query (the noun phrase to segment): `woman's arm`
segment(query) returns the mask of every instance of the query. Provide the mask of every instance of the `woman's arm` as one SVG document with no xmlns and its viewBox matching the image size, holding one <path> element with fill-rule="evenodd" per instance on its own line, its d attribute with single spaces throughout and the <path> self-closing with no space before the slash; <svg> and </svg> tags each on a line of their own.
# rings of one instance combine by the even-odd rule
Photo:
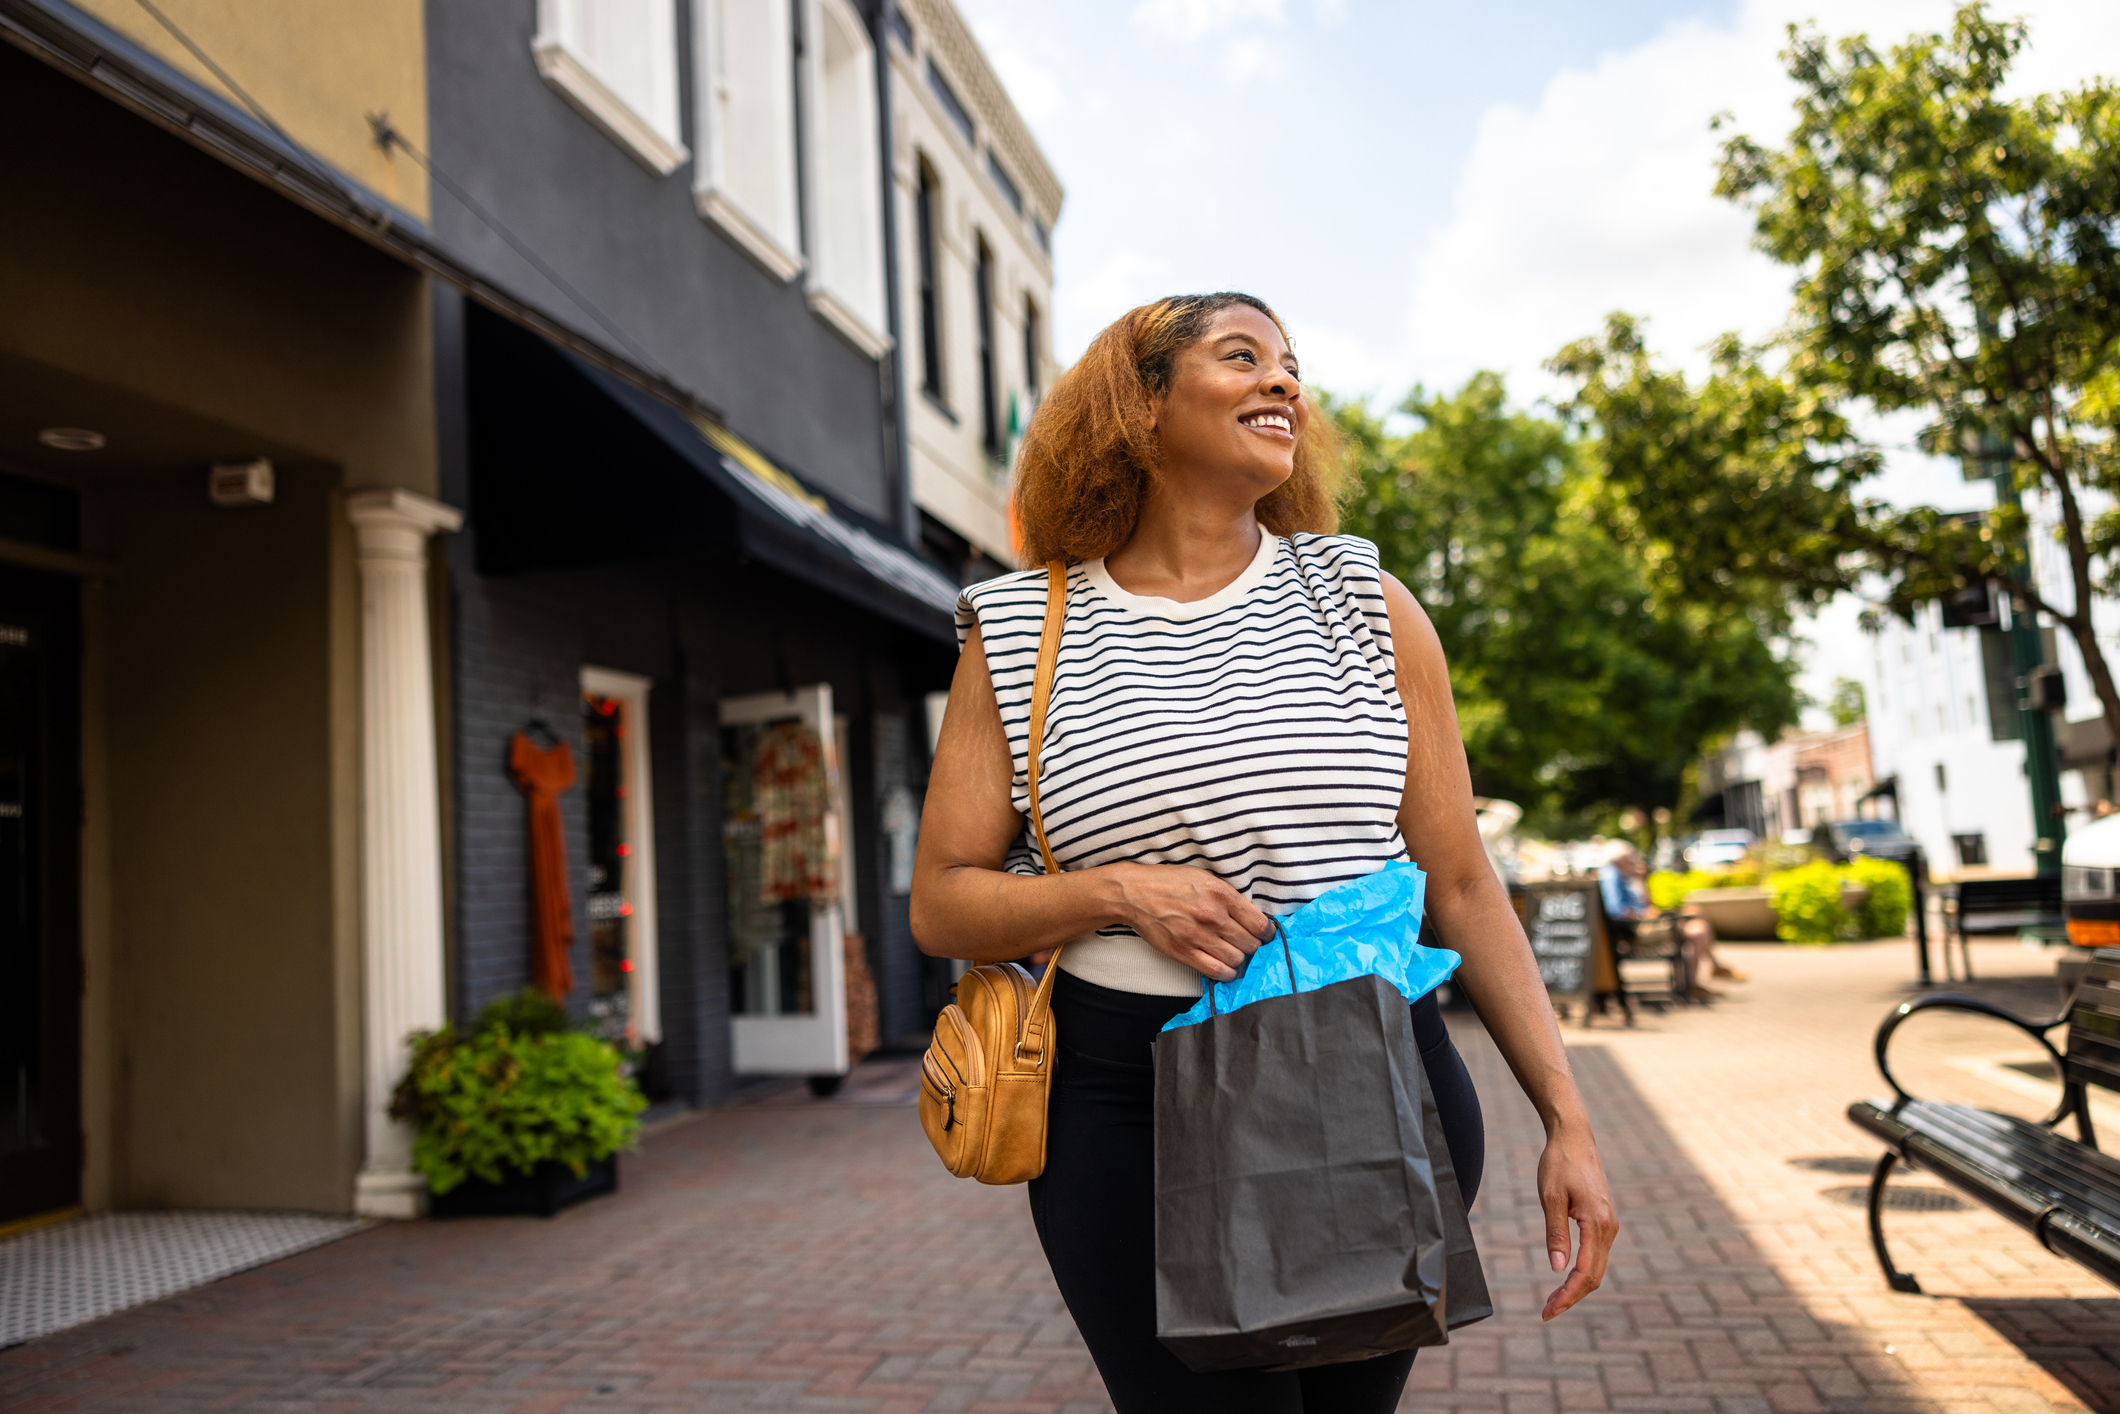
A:
<svg viewBox="0 0 2120 1414">
<path fill-rule="evenodd" d="M 1012 803 L 1013 759 L 976 627 L 959 658 L 934 759 L 918 840 L 911 900 L 912 929 L 923 952 L 977 962 L 1019 959 L 1114 923 L 1126 924 L 1159 951 L 1193 970 L 1225 981 L 1233 978 L 1272 924 L 1241 894 L 1208 871 L 1180 866 L 1120 864 L 1048 875 L 1016 875 L 1002 870 L 1010 848 L 1026 823 Z"/>
<path fill-rule="evenodd" d="M 1544 1122 L 1548 1139 L 1537 1174 L 1553 1270 L 1566 1268 L 1570 1245 L 1568 1222 L 1573 1218 L 1582 1238 L 1576 1268 L 1549 1297 L 1542 1315 L 1550 1320 L 1599 1287 L 1619 1225 L 1586 1113 L 1568 1062 L 1551 1003 L 1514 910 L 1483 849 L 1444 656 L 1432 625 L 1411 593 L 1388 573 L 1382 580 L 1396 652 L 1395 675 L 1410 727 L 1407 782 L 1398 821 L 1410 855 L 1428 875 L 1425 907 L 1449 946 L 1464 958 L 1457 975 L 1490 1034 Z"/>
</svg>

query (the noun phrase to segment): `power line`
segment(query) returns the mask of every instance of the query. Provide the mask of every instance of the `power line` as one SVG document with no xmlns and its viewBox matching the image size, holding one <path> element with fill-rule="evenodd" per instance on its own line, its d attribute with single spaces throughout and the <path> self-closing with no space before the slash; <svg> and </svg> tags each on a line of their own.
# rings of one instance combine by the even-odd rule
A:
<svg viewBox="0 0 2120 1414">
<path fill-rule="evenodd" d="M 430 157 L 393 126 L 386 112 L 367 115 L 377 145 L 387 154 L 393 145 L 400 147 L 436 182 L 643 364 L 647 370 L 667 383 L 670 379 L 653 358 L 596 306 L 454 180 L 435 166 Z M 255 118 L 300 158 L 312 171 L 378 225 L 391 224 L 389 210 L 367 200 L 351 183 L 289 134 L 224 68 L 151 0 L 135 1 L 234 96 Z"/>
<path fill-rule="evenodd" d="M 567 280 L 459 184 L 434 164 L 431 158 L 393 125 L 387 113 L 372 113 L 367 116 L 376 144 L 387 153 L 393 146 L 402 148 L 432 179 L 607 332 L 660 377 L 667 378 L 652 357 Z"/>
<path fill-rule="evenodd" d="M 248 109 L 251 114 L 303 160 L 317 176 L 343 195 L 360 211 L 383 224 L 390 222 L 387 211 L 379 212 L 334 169 L 317 158 L 298 142 L 225 70 L 193 39 L 150 0 L 135 1 Z"/>
</svg>

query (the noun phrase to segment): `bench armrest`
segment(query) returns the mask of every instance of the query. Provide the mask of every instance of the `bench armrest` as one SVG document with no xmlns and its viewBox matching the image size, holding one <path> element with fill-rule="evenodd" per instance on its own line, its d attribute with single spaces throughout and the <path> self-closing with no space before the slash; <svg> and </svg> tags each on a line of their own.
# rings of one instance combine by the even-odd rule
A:
<svg viewBox="0 0 2120 1414">
<path fill-rule="evenodd" d="M 2066 1022 L 2068 1011 L 2049 1019 L 2028 1020 L 1990 1002 L 1975 998 L 1955 995 L 1926 996 L 1904 1003 L 1894 1009 L 1880 1026 L 1874 1042 L 1874 1057 L 1881 1075 L 1899 1101 L 1915 1099 L 1899 1084 L 1888 1063 L 1888 1044 L 1899 1026 L 1913 1015 L 1926 1010 L 1952 1010 L 1969 1012 L 2009 1023 L 2038 1042 L 2047 1053 L 2062 1084 L 2062 1096 L 2055 1110 L 2039 1122 L 2047 1129 L 2056 1126 L 2082 1104 L 2081 1088 L 2068 1081 L 2064 1058 L 2047 1038 L 2047 1033 Z"/>
</svg>

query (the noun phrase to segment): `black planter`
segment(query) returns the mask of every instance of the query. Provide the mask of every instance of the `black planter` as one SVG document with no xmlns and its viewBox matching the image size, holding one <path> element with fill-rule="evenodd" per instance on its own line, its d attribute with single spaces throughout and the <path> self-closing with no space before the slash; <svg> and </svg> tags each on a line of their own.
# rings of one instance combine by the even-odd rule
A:
<svg viewBox="0 0 2120 1414">
<path fill-rule="evenodd" d="M 443 1194 L 430 1198 L 429 1215 L 440 1217 L 529 1214 L 549 1217 L 573 1203 L 616 1191 L 618 1183 L 616 1155 L 590 1162 L 580 1176 L 564 1163 L 549 1160 L 528 1173 L 519 1172 L 502 1183 L 490 1183 L 474 1177 Z"/>
</svg>

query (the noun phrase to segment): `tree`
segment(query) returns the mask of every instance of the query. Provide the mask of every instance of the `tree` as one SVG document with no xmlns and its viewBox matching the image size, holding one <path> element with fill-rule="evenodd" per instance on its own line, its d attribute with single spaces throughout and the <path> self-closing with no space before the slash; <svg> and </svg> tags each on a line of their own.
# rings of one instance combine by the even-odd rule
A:
<svg viewBox="0 0 2120 1414">
<path fill-rule="evenodd" d="M 1837 728 L 1844 728 L 1860 724 L 1866 720 L 1866 695 L 1861 682 L 1846 678 L 1838 678 L 1833 682 L 1832 695 L 1826 707 Z"/>
<path fill-rule="evenodd" d="M 1988 579 L 2067 630 L 2080 651 L 2115 739 L 2120 741 L 2120 692 L 2090 621 L 2093 590 L 2120 588 L 2120 512 L 2120 258 L 2113 243 L 2120 202 L 2120 89 L 2102 82 L 2065 94 L 2005 100 L 1998 93 L 2027 32 L 1967 4 L 1947 36 L 1919 36 L 1883 55 L 1859 37 L 1833 44 L 1793 28 L 1785 65 L 1799 87 L 1794 130 L 1776 150 L 1740 136 L 1725 144 L 1716 191 L 1754 208 L 1759 247 L 1795 271 L 1793 314 L 1771 348 L 1753 349 L 1726 338 L 1698 386 L 1650 360 L 1636 323 L 1615 315 L 1602 339 L 1572 344 L 1551 365 L 1581 386 L 1568 411 L 1596 431 L 1605 462 L 1599 517 L 1654 566 L 1661 592 L 1735 604 L 1775 619 L 1881 574 L 1897 611 Z M 1924 449 L 1988 462 L 2020 488 L 2053 495 L 2070 576 L 2066 595 L 2033 584 L 2019 556 L 2025 517 L 2008 503 L 1981 519 L 1893 509 L 1858 493 L 1882 461 L 1850 428 L 1848 408 L 1925 412 Z"/>
<path fill-rule="evenodd" d="M 1400 407 L 1417 425 L 1397 438 L 1361 406 L 1330 405 L 1349 442 L 1358 481 L 1342 526 L 1378 543 L 1383 563 L 1423 601 L 1448 657 L 1464 740 L 1478 790 L 1516 800 L 1546 828 L 1611 818 L 1626 806 L 1650 810 L 1677 804 L 1684 768 L 1710 741 L 1748 723 L 1772 736 L 1798 715 L 1792 665 L 1776 653 L 1754 618 L 1737 610 L 1659 600 L 1637 552 L 1602 528 L 1586 507 L 1600 492 L 1586 450 L 1561 422 L 1510 408 L 1500 377 L 1481 373 L 1452 396 L 1415 390 Z"/>
</svg>

